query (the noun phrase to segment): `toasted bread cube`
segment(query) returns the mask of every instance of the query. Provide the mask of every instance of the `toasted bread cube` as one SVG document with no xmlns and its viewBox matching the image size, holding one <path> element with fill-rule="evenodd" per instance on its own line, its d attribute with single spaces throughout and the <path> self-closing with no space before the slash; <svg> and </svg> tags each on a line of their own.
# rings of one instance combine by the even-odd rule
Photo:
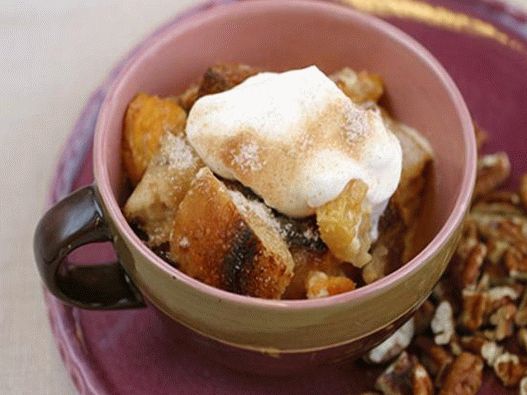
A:
<svg viewBox="0 0 527 395">
<path fill-rule="evenodd" d="M 398 187 L 391 199 L 391 203 L 398 212 L 400 218 L 406 226 L 404 237 L 404 249 L 402 255 L 403 264 L 411 259 L 418 253 L 417 244 L 413 241 L 417 234 L 419 224 L 418 220 L 424 201 L 424 197 L 427 184 L 427 178 L 431 176 L 429 169 L 433 161 L 433 151 L 428 141 L 418 132 L 414 129 L 402 123 L 391 121 L 388 125 L 398 139 L 402 147 L 403 157 L 401 179 Z"/>
<path fill-rule="evenodd" d="M 143 177 L 125 204 L 124 213 L 128 221 L 139 226 L 148 236 L 147 244 L 151 247 L 159 246 L 169 241 L 173 219 L 181 201 L 186 194 L 194 177 L 203 164 L 193 149 L 186 141 L 184 135 L 176 136 L 169 132 L 165 132 L 159 149 L 150 162 Z"/>
<path fill-rule="evenodd" d="M 188 113 L 198 98 L 205 95 L 223 92 L 234 87 L 242 82 L 247 78 L 258 73 L 260 70 L 247 65 L 226 63 L 224 64 L 218 64 L 210 67 L 200 79 L 198 83 L 193 84 L 181 94 L 175 97 L 175 101 Z"/>
<path fill-rule="evenodd" d="M 198 98 L 199 90 L 201 84 L 194 83 L 182 93 L 175 97 L 175 101 L 188 113 Z"/>
<path fill-rule="evenodd" d="M 421 196 L 426 184 L 426 170 L 433 160 L 433 151 L 427 140 L 418 132 L 414 129 L 400 122 L 395 121 L 383 112 L 383 118 L 386 125 L 394 134 L 399 140 L 403 152 L 401 178 L 397 189 L 392 198 L 392 202 L 399 211 L 404 222 L 409 225 L 417 215 L 418 209 L 420 208 Z"/>
<path fill-rule="evenodd" d="M 401 179 L 397 189 L 391 199 L 387 211 L 381 221 L 379 232 L 379 238 L 373 246 L 371 251 L 372 259 L 363 269 L 363 278 L 366 283 L 371 283 L 385 276 L 410 260 L 418 253 L 414 239 L 418 230 L 418 218 L 423 202 L 429 168 L 433 160 L 433 152 L 427 140 L 414 129 L 394 120 L 383 111 L 383 117 L 386 125 L 393 132 L 400 142 L 403 154 Z"/>
<path fill-rule="evenodd" d="M 124 120 L 122 143 L 122 155 L 124 167 L 127 175 L 133 186 L 137 185 L 144 173 L 152 157 L 159 148 L 161 138 L 166 131 L 176 135 L 183 135 L 186 121 L 186 112 L 172 99 L 167 99 L 140 93 L 129 103 Z"/>
<path fill-rule="evenodd" d="M 349 67 L 346 67 L 330 75 L 330 77 L 343 92 L 354 102 L 360 104 L 368 102 L 377 102 L 383 94 L 384 89 L 382 80 L 379 75 L 363 71 L 357 73 Z"/>
<path fill-rule="evenodd" d="M 425 168 L 434 160 L 434 152 L 428 140 L 420 131 L 392 118 L 385 108 L 376 104 L 375 107 L 380 113 L 386 128 L 397 137 L 402 149 L 402 163 L 401 180 L 398 187 L 412 179 L 423 175 Z"/>
<path fill-rule="evenodd" d="M 352 280 L 344 276 L 329 276 L 325 273 L 321 271 L 311 271 L 308 275 L 306 283 L 307 294 L 307 298 L 310 299 L 330 296 L 350 291 L 355 289 L 356 285 Z"/>
<path fill-rule="evenodd" d="M 371 208 L 366 200 L 367 186 L 362 180 L 351 180 L 337 198 L 327 203 L 316 210 L 316 216 L 321 238 L 325 242 L 329 249 L 337 258 L 350 263 L 357 267 L 363 267 L 371 258 L 368 252 L 371 245 L 370 235 L 371 221 L 370 216 L 371 212 Z"/>
<path fill-rule="evenodd" d="M 224 64 L 218 64 L 211 67 L 206 71 L 202 79 L 198 95 L 200 97 L 205 95 L 219 93 L 230 89 L 239 84 L 249 77 L 257 74 L 260 70 L 251 66 L 240 64 L 234 64 L 226 63 Z"/>
<path fill-rule="evenodd" d="M 291 279 L 294 263 L 285 241 L 281 237 L 278 224 L 274 219 L 271 212 L 262 203 L 248 200 L 240 192 L 228 190 L 224 184 L 214 176 L 208 168 L 204 167 L 198 173 L 176 214 L 170 244 L 170 256 L 184 273 L 207 284 L 235 293 L 257 297 L 273 299 L 280 299 Z"/>
</svg>

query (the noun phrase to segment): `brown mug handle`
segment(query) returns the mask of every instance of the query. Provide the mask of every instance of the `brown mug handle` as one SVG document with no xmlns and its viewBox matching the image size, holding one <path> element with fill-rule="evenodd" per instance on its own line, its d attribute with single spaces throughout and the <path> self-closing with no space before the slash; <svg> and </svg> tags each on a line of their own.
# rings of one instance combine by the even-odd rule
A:
<svg viewBox="0 0 527 395">
<path fill-rule="evenodd" d="M 67 258 L 72 251 L 79 247 L 90 243 L 112 241 L 112 236 L 105 220 L 94 186 L 87 186 L 74 192 L 53 206 L 42 218 L 37 227 L 34 238 L 34 253 L 41 278 L 48 289 L 59 299 L 68 304 L 87 309 L 117 309 L 141 307 L 145 306 L 142 296 L 126 274 L 120 263 L 99 264 L 93 265 L 72 265 Z"/>
</svg>

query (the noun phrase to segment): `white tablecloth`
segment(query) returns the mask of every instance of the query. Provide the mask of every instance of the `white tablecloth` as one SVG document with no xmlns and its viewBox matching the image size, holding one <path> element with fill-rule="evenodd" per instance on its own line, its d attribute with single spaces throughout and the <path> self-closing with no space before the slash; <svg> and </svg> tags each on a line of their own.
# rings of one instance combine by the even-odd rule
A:
<svg viewBox="0 0 527 395">
<path fill-rule="evenodd" d="M 197 0 L 49 0 L 1 0 L 0 6 L 0 183 L 0 394 L 49 394 L 58 395 L 75 393 L 74 388 L 62 365 L 50 331 L 43 303 L 40 285 L 32 255 L 32 233 L 43 208 L 44 200 L 59 152 L 66 136 L 92 90 L 101 82 L 114 63 L 120 59 L 130 47 L 158 25 Z"/>
</svg>

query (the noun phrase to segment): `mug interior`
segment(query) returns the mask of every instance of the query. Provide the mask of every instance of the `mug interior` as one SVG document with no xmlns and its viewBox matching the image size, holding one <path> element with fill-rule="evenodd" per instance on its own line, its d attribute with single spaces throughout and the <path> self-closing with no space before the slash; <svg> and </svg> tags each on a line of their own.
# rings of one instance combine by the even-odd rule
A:
<svg viewBox="0 0 527 395">
<path fill-rule="evenodd" d="M 385 84 L 384 103 L 395 118 L 419 130 L 430 142 L 435 152 L 434 175 L 423 218 L 421 232 L 423 245 L 429 244 L 420 255 L 407 265 L 415 265 L 433 253 L 459 223 L 468 204 L 475 174 L 475 146 L 470 118 L 459 92 L 446 73 L 424 48 L 395 28 L 377 19 L 363 15 L 342 6 L 312 2 L 250 1 L 221 6 L 192 17 L 172 28 L 160 31 L 142 45 L 123 68 L 109 92 L 100 114 L 94 148 L 95 177 L 105 203 L 118 226 L 135 241 L 140 248 L 145 248 L 129 227 L 119 208 L 123 195 L 123 174 L 121 162 L 121 135 L 124 114 L 130 101 L 137 93 L 142 92 L 164 96 L 179 94 L 199 78 L 208 67 L 217 62 L 238 62 L 273 70 L 283 70 L 303 67 L 314 64 L 327 73 L 349 66 L 357 70 L 366 70 L 380 74 Z M 390 276 L 403 275 L 397 271 Z M 158 263 L 170 268 L 167 263 Z"/>
</svg>

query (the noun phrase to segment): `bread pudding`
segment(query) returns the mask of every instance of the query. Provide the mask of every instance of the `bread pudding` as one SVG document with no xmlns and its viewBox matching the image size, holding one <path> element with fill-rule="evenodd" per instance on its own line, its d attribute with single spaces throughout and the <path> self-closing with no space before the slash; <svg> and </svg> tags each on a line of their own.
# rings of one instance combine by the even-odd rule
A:
<svg viewBox="0 0 527 395">
<path fill-rule="evenodd" d="M 319 298 L 353 290 L 381 278 L 410 260 L 418 252 L 414 240 L 433 161 L 433 152 L 423 134 L 393 118 L 382 105 L 384 87 L 380 76 L 365 71 L 357 72 L 347 67 L 327 76 L 315 66 L 278 73 L 239 64 L 219 64 L 208 69 L 200 80 L 178 96 L 161 98 L 141 92 L 130 102 L 124 120 L 122 139 L 122 162 L 132 191 L 123 208 L 126 219 L 147 245 L 170 264 L 193 278 L 215 287 L 243 295 L 273 299 Z"/>
</svg>

